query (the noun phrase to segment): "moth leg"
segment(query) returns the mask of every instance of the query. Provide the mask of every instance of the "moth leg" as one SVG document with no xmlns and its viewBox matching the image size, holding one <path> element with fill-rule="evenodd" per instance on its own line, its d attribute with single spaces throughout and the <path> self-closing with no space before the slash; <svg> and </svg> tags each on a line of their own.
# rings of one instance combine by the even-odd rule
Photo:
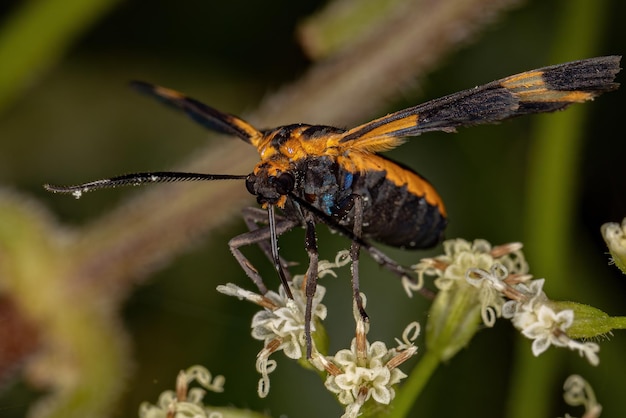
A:
<svg viewBox="0 0 626 418">
<path fill-rule="evenodd" d="M 396 275 L 401 279 L 407 279 L 414 283 L 418 283 L 414 275 L 413 271 L 401 265 L 377 248 L 369 245 L 369 243 L 365 243 L 368 245 L 362 245 L 370 255 L 374 261 L 392 273 Z M 426 298 L 433 299 L 435 295 L 432 291 L 423 287 L 416 291 Z"/>
<path fill-rule="evenodd" d="M 402 279 L 407 278 L 413 282 L 417 282 L 412 271 L 401 265 L 374 246 L 367 240 L 362 237 L 363 207 L 363 197 L 357 194 L 351 194 L 336 210 L 332 216 L 340 219 L 346 216 L 354 207 L 354 223 L 352 231 L 344 231 L 344 233 L 352 239 L 351 251 L 351 255 L 353 270 L 352 278 L 353 284 L 354 299 L 360 314 L 364 321 L 367 321 L 367 315 L 363 307 L 359 289 L 359 280 L 358 269 L 360 249 L 364 248 L 376 263 Z M 419 292 L 427 297 L 433 297 L 432 293 L 426 289 L 421 289 Z"/>
<path fill-rule="evenodd" d="M 318 272 L 318 264 L 319 256 L 314 222 L 308 219 L 306 223 L 305 242 L 305 247 L 309 257 L 309 265 L 305 277 L 305 293 L 306 297 L 305 322 L 306 358 L 310 359 L 312 355 L 311 323 L 312 319 L 312 305 L 317 286 Z"/>
<path fill-rule="evenodd" d="M 267 224 L 267 213 L 265 210 L 255 207 L 245 207 L 242 211 L 244 221 L 249 231 L 260 229 L 259 224 Z M 257 244 L 269 260 L 273 262 L 273 257 L 270 243 L 269 240 L 264 240 L 257 243 Z M 291 281 L 291 275 L 288 269 L 291 266 L 298 263 L 291 263 L 280 256 L 280 261 L 288 281 Z M 276 215 L 276 218 L 279 228 L 281 223 L 286 221 L 287 219 L 280 215 Z M 293 228 L 293 225 L 292 227 L 281 232 L 277 231 L 277 236 Z"/>
<path fill-rule="evenodd" d="M 378 248 L 372 246 L 368 244 L 368 245 L 363 246 L 364 248 L 370 255 L 374 261 L 394 274 L 402 278 L 406 277 L 412 279 L 412 272 L 388 256 Z"/>
<path fill-rule="evenodd" d="M 367 322 L 369 320 L 364 308 L 360 292 L 359 277 L 359 266 L 360 250 L 362 245 L 366 247 L 370 245 L 361 238 L 363 222 L 363 197 L 357 194 L 352 194 L 345 198 L 335 210 L 331 216 L 341 219 L 345 217 L 350 211 L 354 209 L 354 219 L 350 252 L 351 261 L 352 283 L 353 297 L 360 315 L 363 320 Z"/>
<path fill-rule="evenodd" d="M 262 294 L 266 294 L 268 290 L 264 283 L 262 278 L 256 269 L 243 254 L 240 250 L 240 247 L 255 244 L 259 245 L 265 254 L 272 260 L 271 250 L 268 242 L 270 238 L 270 231 L 269 227 L 259 227 L 256 222 L 267 221 L 267 213 L 260 211 L 244 211 L 244 220 L 250 231 L 237 236 L 228 241 L 231 252 L 246 274 L 253 282 Z M 294 228 L 299 222 L 281 217 L 280 217 L 276 223 L 276 235 L 280 235 Z M 260 213 L 264 214 L 265 218 L 261 220 L 259 216 Z M 281 263 L 286 264 L 281 258 Z"/>
<path fill-rule="evenodd" d="M 352 266 L 351 270 L 352 274 L 352 281 L 353 297 L 360 315 L 364 322 L 368 322 L 369 318 L 363 306 L 363 302 L 360 291 L 359 277 L 359 260 L 361 245 L 360 240 L 356 239 L 352 240 L 350 252 Z M 363 205 L 362 196 L 355 194 L 351 194 L 350 199 L 354 208 L 354 219 L 353 232 L 356 237 L 361 237 L 363 218 Z"/>
<path fill-rule="evenodd" d="M 352 232 L 338 223 L 333 226 L 352 240 L 351 251 L 351 256 L 354 267 L 355 259 L 358 268 L 358 263 L 360 248 L 364 248 L 370 255 L 375 262 L 401 278 L 405 277 L 414 280 L 410 270 L 408 270 L 392 259 L 361 236 L 362 231 L 363 213 L 363 197 L 357 194 L 351 194 L 336 208 L 332 215 L 331 220 L 342 219 L 354 208 L 354 223 Z M 358 291 L 358 275 L 353 274 L 353 283 L 354 297 L 360 312 L 363 319 L 366 320 L 367 316 L 362 307 L 362 303 L 360 295 Z"/>
</svg>

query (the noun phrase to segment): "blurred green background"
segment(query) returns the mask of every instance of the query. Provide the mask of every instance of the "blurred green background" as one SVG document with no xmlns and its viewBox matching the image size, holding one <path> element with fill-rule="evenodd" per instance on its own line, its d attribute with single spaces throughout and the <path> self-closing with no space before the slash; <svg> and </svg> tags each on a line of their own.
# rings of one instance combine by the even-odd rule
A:
<svg viewBox="0 0 626 418">
<path fill-rule="evenodd" d="M 44 192 L 42 183 L 76 183 L 128 172 L 170 169 L 207 142 L 205 131 L 177 114 L 154 104 L 127 88 L 128 80 L 140 79 L 177 89 L 229 113 L 246 114 L 278 87 L 299 78 L 311 64 L 293 35 L 298 24 L 325 5 L 325 1 L 150 1 L 130 0 L 111 4 L 73 37 L 67 48 L 28 76 L 27 85 L 5 104 L 0 115 L 0 185 L 40 201 L 64 224 L 77 227 L 101 216 L 138 190 L 101 191 L 77 200 Z M 256 397 L 255 356 L 262 346 L 248 335 L 253 306 L 215 293 L 215 286 L 229 281 L 253 289 L 228 251 L 227 240 L 246 229 L 233 207 L 231 220 L 193 244 L 190 250 L 158 268 L 123 304 L 123 326 L 131 336 L 132 366 L 119 382 L 124 391 L 111 416 L 132 417 L 142 401 L 154 402 L 163 390 L 173 388 L 177 371 L 197 363 L 226 376 L 226 394 L 208 396 L 212 403 L 266 411 L 272 416 L 339 416 L 342 410 L 315 376 L 277 354 L 278 370 L 271 375 L 272 389 L 267 400 Z M 416 169 L 434 183 L 447 203 L 450 221 L 447 237 L 484 238 L 495 244 L 526 240 L 525 208 L 536 203 L 526 191 L 533 162 L 529 139 L 542 117 L 528 117 L 493 126 L 464 129 L 455 135 L 433 133 L 411 140 L 389 155 Z M 623 125 L 626 108 L 626 92 L 624 88 L 585 105 L 588 118 L 574 176 L 572 218 L 567 263 L 549 266 L 545 271 L 533 269 L 533 254 L 529 253 L 530 272 L 539 277 L 554 271 L 566 274 L 566 286 L 553 291 L 547 276 L 546 293 L 556 299 L 570 299 L 592 304 L 614 315 L 624 314 L 626 289 L 624 278 L 610 265 L 598 228 L 606 221 L 620 222 L 626 215 L 626 144 Z M 403 90 L 361 121 L 521 71 L 556 63 L 553 59 L 558 23 L 571 3 L 567 1 L 529 1 L 502 15 L 464 46 L 446 56 L 430 74 L 419 74 L 420 84 Z M 421 416 L 461 416 L 503 417 L 517 336 L 505 322 L 476 336 L 470 347 L 438 371 L 414 410 Z M 429 305 L 425 301 L 406 298 L 396 279 L 363 257 L 362 288 L 369 297 L 368 312 L 373 321 L 370 337 L 391 343 L 410 320 L 423 318 Z M 623 399 L 623 379 L 626 374 L 626 337 L 619 333 L 601 342 L 600 366 L 592 369 L 574 353 L 551 349 L 541 362 L 563 356 L 567 365 L 559 369 L 558 383 L 573 371 L 581 374 L 591 382 L 604 408 L 603 418 L 626 416 L 626 403 Z M 347 268 L 339 279 L 324 279 L 330 315 L 327 322 L 332 352 L 349 344 L 353 330 Z M 592 56 L 626 52 L 625 1 L 597 2 L 605 8 Z M 17 367 L 0 382 L 0 417 L 22 417 L 41 392 L 29 385 Z M 307 265 L 301 230 L 280 238 L 285 257 Z M 321 257 L 328 260 L 350 243 L 318 227 Z M 27 2 L 5 1 L 0 5 L 0 28 L 7 27 Z M 270 285 L 276 273 L 256 248 L 246 252 Z M 407 265 L 439 251 L 412 253 L 389 249 L 394 258 Z M 564 413 L 559 383 L 551 388 L 551 417 Z M 33 36 L 47 36 L 45 24 Z M 211 138 L 217 147 L 229 138 Z M 530 341 L 522 341 L 521 347 L 530 352 Z M 10 65 L 2 61 L 0 75 Z M 586 57 L 566 56 L 566 60 Z"/>
</svg>

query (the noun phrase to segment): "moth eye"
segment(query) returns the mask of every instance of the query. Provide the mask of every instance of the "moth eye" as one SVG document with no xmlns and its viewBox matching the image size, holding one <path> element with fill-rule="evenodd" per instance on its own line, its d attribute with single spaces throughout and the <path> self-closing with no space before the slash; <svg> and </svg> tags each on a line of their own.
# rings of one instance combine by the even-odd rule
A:
<svg viewBox="0 0 626 418">
<path fill-rule="evenodd" d="M 285 195 L 289 193 L 293 190 L 295 184 L 295 180 L 294 176 L 290 173 L 285 172 L 276 177 L 274 181 L 275 187 L 276 192 L 282 195 Z"/>
<path fill-rule="evenodd" d="M 245 184 L 247 191 L 253 195 L 257 195 L 255 188 L 256 177 L 254 174 L 250 174 L 245 180 Z"/>
</svg>

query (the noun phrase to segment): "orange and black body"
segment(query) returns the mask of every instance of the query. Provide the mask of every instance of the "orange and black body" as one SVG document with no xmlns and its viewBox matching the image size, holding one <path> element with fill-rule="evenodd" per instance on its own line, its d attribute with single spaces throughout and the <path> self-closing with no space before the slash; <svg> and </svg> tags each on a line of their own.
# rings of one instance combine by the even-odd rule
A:
<svg viewBox="0 0 626 418">
<path fill-rule="evenodd" d="M 427 248 L 437 244 L 442 239 L 448 216 L 441 198 L 430 183 L 410 168 L 383 157 L 380 153 L 398 146 L 407 138 L 431 131 L 455 132 L 458 127 L 497 122 L 521 115 L 560 110 L 574 103 L 584 102 L 619 86 L 614 82 L 621 56 L 606 56 L 566 63 L 525 72 L 399 111 L 348 130 L 327 126 L 296 124 L 265 130 L 259 130 L 238 117 L 221 112 L 175 91 L 141 82 L 134 82 L 135 87 L 184 112 L 195 121 L 212 130 L 238 137 L 257 149 L 260 160 L 249 175 L 237 175 L 159 172 L 131 174 L 74 186 L 45 186 L 50 191 L 79 195 L 93 189 L 160 182 L 227 179 L 245 179 L 246 188 L 268 212 L 250 208 L 244 211 L 244 219 L 250 231 L 229 241 L 232 252 L 243 269 L 263 294 L 267 290 L 259 274 L 238 249 L 243 246 L 257 243 L 274 263 L 287 293 L 291 298 L 290 279 L 287 264 L 278 254 L 277 236 L 299 225 L 305 227 L 305 247 L 309 256 L 306 286 L 307 305 L 306 310 L 307 356 L 311 355 L 310 323 L 312 302 L 316 286 L 318 256 L 315 224 L 323 223 L 349 237 L 351 241 L 353 294 L 364 320 L 366 316 L 360 299 L 358 279 L 358 252 L 362 247 L 380 264 L 399 275 L 410 274 L 371 245 L 371 241 L 411 249 Z M 282 210 L 282 215 L 275 215 L 274 208 Z"/>
<path fill-rule="evenodd" d="M 340 225 L 351 231 L 354 225 L 353 196 L 358 195 L 363 202 L 362 236 L 388 245 L 413 249 L 433 247 L 441 240 L 446 223 L 446 213 L 440 197 L 431 185 L 422 177 L 412 170 L 380 155 L 365 153 L 334 146 L 334 142 L 346 133 L 341 129 L 325 126 L 299 124 L 286 126 L 267 132 L 260 151 L 264 159 L 247 178 L 246 183 L 249 191 L 258 197 L 259 203 L 279 204 L 287 218 L 302 222 L 306 208 L 276 188 L 282 174 L 287 173 L 290 193 L 325 215 L 321 220 L 317 215 L 317 223 L 332 219 L 331 227 Z"/>
</svg>

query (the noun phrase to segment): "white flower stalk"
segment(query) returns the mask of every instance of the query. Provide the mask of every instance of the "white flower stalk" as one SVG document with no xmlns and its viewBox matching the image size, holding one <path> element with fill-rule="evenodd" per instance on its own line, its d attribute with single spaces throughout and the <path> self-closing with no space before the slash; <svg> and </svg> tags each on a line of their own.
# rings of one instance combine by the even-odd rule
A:
<svg viewBox="0 0 626 418">
<path fill-rule="evenodd" d="M 579 375 L 571 375 L 566 380 L 564 384 L 564 394 L 563 396 L 566 403 L 571 406 L 584 406 L 585 412 L 582 418 L 597 418 L 601 416 L 602 406 L 597 401 L 593 390 L 589 383 Z M 574 418 L 566 413 L 565 418 Z"/>
<path fill-rule="evenodd" d="M 215 408 L 203 405 L 203 400 L 206 390 L 219 393 L 223 392 L 224 377 L 220 375 L 213 377 L 207 369 L 201 366 L 193 366 L 185 371 L 181 371 L 178 376 L 176 382 L 176 391 L 169 390 L 162 393 L 156 405 L 145 402 L 141 404 L 139 411 L 139 418 L 183 418 L 187 417 L 202 418 L 220 418 L 224 415 Z M 197 388 L 197 387 L 189 389 L 189 385 L 194 382 L 195 382 L 205 389 Z"/>
</svg>

